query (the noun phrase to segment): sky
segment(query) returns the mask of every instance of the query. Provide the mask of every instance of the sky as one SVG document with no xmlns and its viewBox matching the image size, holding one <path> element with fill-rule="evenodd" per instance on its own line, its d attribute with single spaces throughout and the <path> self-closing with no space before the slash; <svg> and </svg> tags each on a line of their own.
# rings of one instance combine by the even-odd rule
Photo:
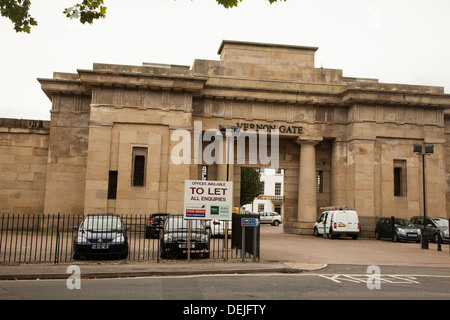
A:
<svg viewBox="0 0 450 320">
<path fill-rule="evenodd" d="M 38 78 L 52 78 L 53 72 L 63 72 L 76 73 L 78 69 L 92 69 L 93 63 L 105 63 L 140 66 L 144 62 L 185 65 L 192 66 L 195 59 L 221 60 L 217 53 L 222 40 L 232 40 L 319 47 L 315 59 L 316 67 L 341 69 L 346 77 L 374 78 L 381 82 L 438 86 L 444 87 L 445 93 L 450 93 L 450 0 L 418 0 L 292 0 L 271 4 L 265 0 L 243 0 L 237 8 L 225 9 L 213 0 L 103 0 L 108 9 L 106 19 L 98 20 L 91 25 L 83 25 L 64 16 L 61 11 L 82 0 L 31 0 L 31 14 L 38 22 L 38 26 L 32 28 L 30 34 L 16 33 L 11 22 L 0 16 L 0 118 L 50 120 L 51 103 L 39 86 Z"/>
</svg>

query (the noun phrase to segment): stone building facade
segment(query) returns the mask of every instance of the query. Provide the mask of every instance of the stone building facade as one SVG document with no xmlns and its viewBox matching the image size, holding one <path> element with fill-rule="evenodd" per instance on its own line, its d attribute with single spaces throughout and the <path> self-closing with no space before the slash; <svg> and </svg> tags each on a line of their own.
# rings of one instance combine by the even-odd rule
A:
<svg viewBox="0 0 450 320">
<path fill-rule="evenodd" d="M 79 70 L 72 74 L 54 72 L 53 79 L 38 79 L 44 92 L 52 102 L 51 121 L 2 119 L 0 123 L 0 208 L 2 212 L 87 214 L 91 213 L 150 214 L 156 212 L 182 213 L 184 181 L 190 179 L 226 180 L 228 165 L 199 163 L 194 160 L 194 151 L 186 163 L 179 164 L 172 161 L 171 153 L 179 141 L 173 138 L 173 133 L 181 129 L 194 133 L 195 123 L 200 123 L 203 129 L 238 126 L 244 131 L 250 128 L 279 128 L 279 168 L 284 169 L 283 226 L 286 233 L 309 234 L 322 206 L 345 205 L 359 211 L 362 231 L 372 235 L 375 218 L 388 216 L 409 217 L 422 214 L 423 203 L 422 176 L 422 158 L 413 152 L 413 144 L 434 144 L 434 153 L 426 157 L 426 194 L 428 215 L 450 217 L 450 108 L 450 96 L 440 87 L 380 83 L 375 79 L 345 78 L 342 71 L 314 67 L 315 47 L 308 47 L 232 41 L 223 41 L 219 49 L 220 60 L 195 60 L 192 67 L 175 65 L 145 64 L 138 66 L 94 64 L 92 70 Z M 234 206 L 239 205 L 240 189 L 240 171 L 243 166 L 264 167 L 269 165 L 249 162 L 228 166 L 229 179 L 234 181 Z M 191 134 L 192 146 L 196 138 Z M 208 145 L 203 141 L 203 151 Z"/>
</svg>

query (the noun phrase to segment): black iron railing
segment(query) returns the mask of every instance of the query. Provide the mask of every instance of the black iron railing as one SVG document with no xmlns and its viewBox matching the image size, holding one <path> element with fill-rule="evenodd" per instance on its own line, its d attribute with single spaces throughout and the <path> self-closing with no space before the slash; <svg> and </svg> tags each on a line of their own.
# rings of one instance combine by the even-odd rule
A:
<svg viewBox="0 0 450 320">
<path fill-rule="evenodd" d="M 85 216 L 67 214 L 2 214 L 0 218 L 0 263 L 40 263 L 44 262 L 55 263 L 76 261 L 78 259 L 113 259 L 142 260 L 159 262 L 163 259 L 185 259 L 189 258 L 224 259 L 235 259 L 239 255 L 231 247 L 231 231 L 219 230 L 228 226 L 231 230 L 231 223 L 227 224 L 200 220 L 191 220 L 189 230 L 189 223 L 176 220 L 168 220 L 165 225 L 160 225 L 150 234 L 147 225 L 151 219 L 151 215 L 121 215 L 126 241 L 121 236 L 116 234 L 112 236 L 113 232 L 95 232 L 91 235 L 80 226 Z M 122 245 L 120 252 L 112 249 L 119 249 L 118 243 Z M 228 232 L 226 242 L 224 232 Z"/>
</svg>

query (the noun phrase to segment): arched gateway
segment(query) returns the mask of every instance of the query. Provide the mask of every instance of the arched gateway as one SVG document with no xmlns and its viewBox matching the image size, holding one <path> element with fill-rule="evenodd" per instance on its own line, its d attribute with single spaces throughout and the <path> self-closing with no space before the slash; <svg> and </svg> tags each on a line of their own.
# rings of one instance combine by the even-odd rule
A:
<svg viewBox="0 0 450 320">
<path fill-rule="evenodd" d="M 40 194 L 23 207 L 48 213 L 63 212 L 88 213 L 109 212 L 121 214 L 162 212 L 181 213 L 183 206 L 184 180 L 200 179 L 206 165 L 209 180 L 226 180 L 227 168 L 229 179 L 234 181 L 234 207 L 239 205 L 240 171 L 243 166 L 284 168 L 283 227 L 286 232 L 309 234 L 322 206 L 345 205 L 358 211 L 363 232 L 373 230 L 375 218 L 383 216 L 409 217 L 422 214 L 421 159 L 413 151 L 413 144 L 434 144 L 434 154 L 427 158 L 427 209 L 439 216 L 445 216 L 449 206 L 448 180 L 450 147 L 448 139 L 450 98 L 441 87 L 383 84 L 376 80 L 344 77 L 341 71 L 314 67 L 315 47 L 308 47 L 232 41 L 223 41 L 219 49 L 220 61 L 195 60 L 192 69 L 188 66 L 149 64 L 134 66 L 94 64 L 92 70 L 77 70 L 76 74 L 54 73 L 53 79 L 39 79 L 43 90 L 52 102 L 51 121 L 42 128 L 31 130 L 27 134 L 41 134 L 43 147 L 46 153 L 45 175 L 40 176 Z M 233 139 L 234 151 L 232 164 L 227 167 L 225 154 L 214 144 L 213 133 L 207 135 L 209 129 L 218 130 L 221 125 L 226 128 L 239 127 L 241 134 L 253 132 L 257 140 L 247 139 L 245 157 L 238 159 L 238 138 Z M 261 161 L 259 137 L 265 137 L 267 142 L 266 161 Z M 2 206 L 17 211 L 11 202 Z M 188 143 L 191 148 L 187 149 L 180 143 Z M 278 141 L 270 140 L 276 132 Z M 222 150 L 228 143 L 220 143 Z"/>
</svg>

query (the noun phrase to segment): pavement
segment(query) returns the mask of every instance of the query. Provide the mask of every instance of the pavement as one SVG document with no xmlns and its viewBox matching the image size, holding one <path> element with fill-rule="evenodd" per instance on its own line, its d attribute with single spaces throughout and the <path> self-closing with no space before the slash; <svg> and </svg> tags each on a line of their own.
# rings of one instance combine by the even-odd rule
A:
<svg viewBox="0 0 450 320">
<path fill-rule="evenodd" d="M 81 278 L 144 277 L 225 274 L 298 273 L 319 270 L 330 264 L 369 265 L 413 266 L 450 268 L 450 251 L 448 245 L 442 245 L 442 251 L 437 251 L 436 245 L 430 244 L 430 250 L 420 249 L 420 244 L 412 243 L 394 243 L 390 241 L 377 241 L 373 239 L 327 239 L 310 236 L 302 236 L 282 233 L 282 227 L 261 226 L 261 256 L 260 261 L 253 262 L 249 257 L 243 263 L 240 259 L 220 260 L 200 260 L 163 262 L 143 261 L 87 261 L 57 264 L 33 263 L 14 265 L 0 264 L 0 280 L 68 279 L 73 273 L 72 265 L 79 267 Z"/>
<path fill-rule="evenodd" d="M 318 269 L 325 266 L 314 264 L 294 264 L 290 265 L 282 262 L 251 262 L 223 261 L 193 262 L 181 261 L 179 262 L 125 262 L 113 263 L 109 262 L 80 264 L 76 264 L 80 269 L 80 274 L 82 279 L 95 278 L 113 278 L 165 276 L 200 275 L 223 274 L 251 274 L 274 273 L 296 273 L 305 271 Z M 9 266 L 0 265 L 0 280 L 32 280 L 55 279 L 66 279 L 71 276 L 74 272 L 70 264 L 28 264 Z"/>
</svg>

